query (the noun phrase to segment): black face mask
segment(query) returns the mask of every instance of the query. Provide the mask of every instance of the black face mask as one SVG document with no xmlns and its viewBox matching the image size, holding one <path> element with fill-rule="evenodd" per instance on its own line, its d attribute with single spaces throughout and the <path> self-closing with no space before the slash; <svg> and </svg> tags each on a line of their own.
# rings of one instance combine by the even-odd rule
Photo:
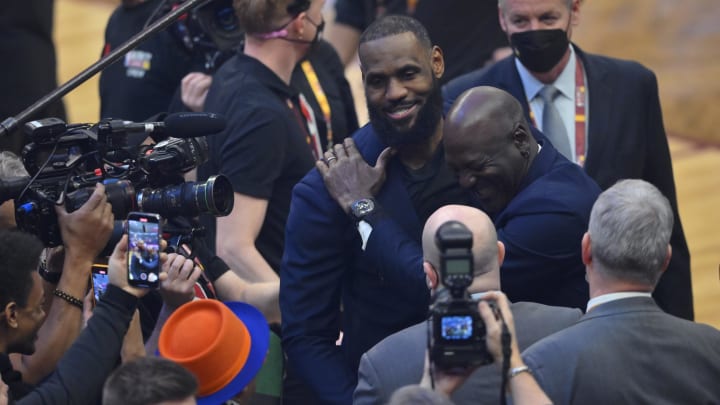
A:
<svg viewBox="0 0 720 405">
<path fill-rule="evenodd" d="M 569 42 L 566 31 L 559 29 L 551 29 L 549 30 L 534 30 L 516 33 L 510 35 L 510 43 L 516 56 L 527 69 L 533 72 L 543 73 L 551 70 L 562 58 L 568 50 Z"/>
</svg>

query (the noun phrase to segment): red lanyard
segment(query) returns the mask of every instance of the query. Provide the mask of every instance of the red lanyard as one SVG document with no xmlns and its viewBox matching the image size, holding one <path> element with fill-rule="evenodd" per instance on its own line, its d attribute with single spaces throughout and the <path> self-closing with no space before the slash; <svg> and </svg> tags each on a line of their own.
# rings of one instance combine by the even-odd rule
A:
<svg viewBox="0 0 720 405">
<path fill-rule="evenodd" d="M 586 91 L 584 71 L 580 58 L 576 58 L 575 87 L 575 147 L 576 161 L 578 165 L 583 166 L 585 162 L 586 138 L 586 104 L 585 106 Z M 530 110 L 530 118 L 534 126 L 537 126 L 531 107 Z M 527 105 L 530 105 L 529 100 Z"/>
</svg>

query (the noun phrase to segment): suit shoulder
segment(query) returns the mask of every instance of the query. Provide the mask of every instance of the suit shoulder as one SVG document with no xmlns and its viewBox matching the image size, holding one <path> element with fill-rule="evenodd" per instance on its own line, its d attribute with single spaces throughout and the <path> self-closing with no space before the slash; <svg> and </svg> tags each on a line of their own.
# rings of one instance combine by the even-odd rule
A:
<svg viewBox="0 0 720 405">
<path fill-rule="evenodd" d="M 585 54 L 585 60 L 589 70 L 594 66 L 603 66 L 611 72 L 615 74 L 628 75 L 636 77 L 655 77 L 654 72 L 639 62 L 632 60 L 616 58 L 602 55 L 590 54 Z"/>
</svg>

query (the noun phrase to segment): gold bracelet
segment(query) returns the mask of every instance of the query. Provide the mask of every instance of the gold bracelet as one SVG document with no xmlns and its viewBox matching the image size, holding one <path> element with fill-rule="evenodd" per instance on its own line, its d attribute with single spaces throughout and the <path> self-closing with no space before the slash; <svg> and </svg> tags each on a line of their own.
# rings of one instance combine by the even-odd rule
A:
<svg viewBox="0 0 720 405">
<path fill-rule="evenodd" d="M 64 300 L 70 304 L 75 306 L 81 309 L 81 310 L 84 308 L 82 300 L 79 299 L 61 290 L 57 289 L 56 288 L 53 292 L 54 295 Z"/>
</svg>

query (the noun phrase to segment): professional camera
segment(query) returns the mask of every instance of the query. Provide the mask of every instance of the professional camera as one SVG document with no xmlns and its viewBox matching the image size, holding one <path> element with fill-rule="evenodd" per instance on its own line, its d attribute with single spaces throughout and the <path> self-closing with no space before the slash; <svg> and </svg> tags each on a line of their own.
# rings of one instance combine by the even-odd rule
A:
<svg viewBox="0 0 720 405">
<path fill-rule="evenodd" d="M 440 252 L 440 280 L 443 286 L 435 296 L 431 309 L 431 317 L 432 329 L 430 351 L 430 358 L 438 367 L 446 369 L 475 367 L 493 362 L 493 358 L 487 350 L 485 337 L 486 333 L 485 325 L 478 311 L 478 303 L 471 299 L 467 289 L 472 284 L 474 271 L 472 250 L 473 238 L 472 234 L 461 222 L 449 221 L 440 226 L 435 235 L 435 240 Z"/>
<path fill-rule="evenodd" d="M 15 198 L 16 220 L 19 228 L 36 235 L 48 246 L 56 246 L 62 243 L 54 206 L 63 203 L 69 212 L 76 210 L 88 200 L 98 182 L 105 183 L 107 197 L 116 218 L 124 219 L 131 210 L 157 213 L 166 218 L 178 216 L 195 216 L 203 212 L 219 216 L 228 215 L 233 209 L 233 189 L 228 179 L 221 175 L 212 177 L 205 182 L 185 182 L 181 175 L 207 160 L 207 145 L 204 138 L 191 138 L 196 133 L 212 133 L 221 131 L 225 125 L 224 118 L 215 114 L 199 113 L 180 113 L 167 116 L 164 122 L 148 123 L 137 123 L 115 120 L 104 120 L 97 124 L 68 125 L 55 117 L 26 123 L 25 130 L 32 140 L 23 150 L 23 162 L 31 177 L 0 180 L 0 202 Z M 189 139 L 167 138 L 154 145 L 127 146 L 127 135 L 132 132 L 144 132 L 151 135 L 176 132 Z"/>
</svg>

